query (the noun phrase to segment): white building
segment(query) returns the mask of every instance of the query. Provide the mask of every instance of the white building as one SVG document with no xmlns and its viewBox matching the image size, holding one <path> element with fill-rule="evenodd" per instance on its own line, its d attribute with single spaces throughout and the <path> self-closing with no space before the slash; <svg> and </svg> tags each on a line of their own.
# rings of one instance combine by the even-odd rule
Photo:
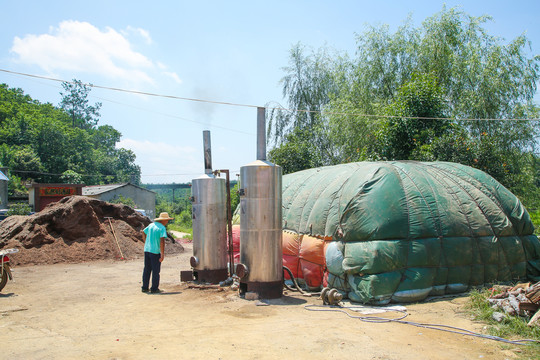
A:
<svg viewBox="0 0 540 360">
<path fill-rule="evenodd" d="M 121 184 L 98 185 L 92 186 L 87 186 L 82 188 L 82 195 L 110 202 L 115 200 L 120 196 L 132 199 L 137 206 L 138 209 L 143 209 L 148 217 L 153 220 L 155 217 L 156 193 L 138 186 L 128 183 L 123 183 Z"/>
</svg>

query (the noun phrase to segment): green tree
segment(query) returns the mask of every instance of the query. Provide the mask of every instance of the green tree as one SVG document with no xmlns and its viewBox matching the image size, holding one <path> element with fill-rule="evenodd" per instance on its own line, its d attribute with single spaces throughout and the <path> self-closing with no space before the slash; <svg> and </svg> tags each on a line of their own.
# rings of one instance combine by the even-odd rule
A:
<svg viewBox="0 0 540 360">
<path fill-rule="evenodd" d="M 269 151 L 269 160 L 282 167 L 283 174 L 286 174 L 318 166 L 319 162 L 316 158 L 316 150 L 311 141 L 309 132 L 296 127 L 293 131 L 285 136 L 285 141 L 278 146 Z"/>
<path fill-rule="evenodd" d="M 231 193 L 231 214 L 235 214 L 234 213 L 240 202 L 239 187 L 239 183 L 237 183 L 230 189 Z"/>
<path fill-rule="evenodd" d="M 416 148 L 431 143 L 437 138 L 443 135 L 448 128 L 449 121 L 440 119 L 446 116 L 445 111 L 445 105 L 442 95 L 442 90 L 438 85 L 435 77 L 431 74 L 413 76 L 410 81 L 401 86 L 393 100 L 386 108 L 386 114 L 392 117 L 386 118 L 379 134 L 381 155 L 384 159 L 395 160 L 406 160 L 410 158 Z"/>
<path fill-rule="evenodd" d="M 35 126 L 36 136 L 36 141 L 34 147 L 44 166 L 47 173 L 56 174 L 62 173 L 69 168 L 69 146 L 68 127 L 60 121 L 56 121 L 43 119 L 45 121 L 37 121 Z M 38 179 L 42 182 L 54 182 L 59 181 L 57 177 L 45 175 Z"/>
<path fill-rule="evenodd" d="M 127 149 L 121 148 L 117 150 L 115 155 L 116 161 L 115 165 L 116 169 L 117 178 L 121 181 L 131 182 L 133 184 L 140 185 L 140 180 L 141 170 L 139 166 L 134 163 L 136 158 L 135 152 Z"/>
<path fill-rule="evenodd" d="M 6 144 L 0 144 L 0 163 L 10 168 L 16 168 L 22 173 L 34 175 L 43 170 L 43 166 L 39 157 L 31 146 L 26 145 L 22 146 L 9 146 Z"/>
<path fill-rule="evenodd" d="M 88 96 L 90 91 L 91 85 L 86 85 L 79 80 L 73 79 L 73 82 L 63 82 L 62 86 L 65 92 L 61 92 L 62 99 L 60 103 L 60 108 L 64 109 L 69 115 L 72 123 L 72 127 L 77 127 L 85 129 L 89 129 L 93 128 L 97 125 L 100 116 L 99 111 L 102 104 L 98 102 L 93 105 L 89 105 Z"/>
<path fill-rule="evenodd" d="M 420 55 L 417 68 L 425 72 L 434 72 L 445 92 L 453 116 L 461 118 L 513 118 L 516 105 L 525 104 L 532 100 L 536 90 L 536 83 L 539 78 L 539 65 L 540 57 L 536 56 L 529 58 L 527 54 L 530 49 L 529 41 L 522 35 L 504 45 L 501 38 L 489 34 L 482 25 L 493 19 L 489 16 L 473 17 L 457 9 L 446 10 L 445 7 L 441 12 L 427 19 L 423 23 L 421 40 L 418 47 Z"/>
<path fill-rule="evenodd" d="M 63 183 L 74 184 L 79 184 L 83 183 L 83 180 L 81 175 L 76 172 L 72 170 L 67 170 L 62 173 L 61 180 Z"/>
<path fill-rule="evenodd" d="M 28 193 L 28 189 L 26 187 L 26 180 L 18 176 L 11 174 L 10 173 L 8 184 L 8 195 L 11 196 L 20 196 Z"/>
<path fill-rule="evenodd" d="M 178 219 L 175 220 L 175 223 L 187 228 L 191 228 L 192 226 L 192 215 L 191 211 L 185 210 L 178 215 Z"/>
<path fill-rule="evenodd" d="M 32 103 L 33 101 L 29 95 L 25 95 L 22 89 L 10 89 L 7 84 L 0 84 L 0 126 L 3 126 L 3 124 L 7 119 L 15 117 L 18 113 L 18 104 L 23 103 Z"/>
<path fill-rule="evenodd" d="M 450 116 L 460 118 L 513 118 L 516 105 L 523 105 L 532 101 L 539 76 L 539 56 L 528 57 L 529 43 L 525 36 L 520 36 L 505 45 L 500 38 L 490 35 L 483 25 L 492 19 L 488 16 L 473 17 L 456 8 L 448 9 L 444 6 L 442 11 L 426 19 L 419 28 L 414 28 L 409 18 L 395 33 L 391 34 L 388 26 L 372 27 L 365 32 L 357 36 L 357 56 L 352 65 L 354 69 L 352 77 L 341 89 L 355 101 L 357 108 L 366 113 L 377 113 L 376 104 L 389 104 L 397 94 L 398 89 L 411 80 L 414 74 L 433 74 L 441 87 L 448 106 Z"/>
<path fill-rule="evenodd" d="M 287 154 L 292 159 L 302 145 L 301 139 L 286 137 L 296 129 L 313 131 L 314 150 L 309 149 L 312 156 L 321 159 L 320 164 L 332 164 L 350 161 L 388 159 L 444 160 L 459 161 L 486 171 L 527 201 L 537 194 L 537 171 L 540 125 L 538 119 L 540 112 L 533 100 L 540 74 L 540 56 L 530 56 L 530 43 L 524 35 L 508 42 L 489 33 L 485 26 L 492 19 L 488 16 L 473 17 L 458 8 L 448 9 L 444 6 L 442 11 L 426 19 L 421 26 L 415 27 L 409 19 L 392 34 L 387 25 L 371 27 L 357 37 L 357 50 L 354 58 L 332 54 L 324 49 L 306 55 L 300 45 L 294 46 L 282 81 L 283 91 L 291 109 L 321 110 L 309 118 L 297 110 L 280 118 L 273 114 L 269 129 L 279 141 L 274 157 L 286 164 Z M 417 119 L 413 117 L 449 118 L 454 120 Z M 307 161 L 298 168 L 316 165 Z"/>
<path fill-rule="evenodd" d="M 268 138 L 277 146 L 290 141 L 286 137 L 297 128 L 302 134 L 302 139 L 309 143 L 312 149 L 310 163 L 321 165 L 332 162 L 334 157 L 333 149 L 326 134 L 327 130 L 327 125 L 320 113 L 337 90 L 333 72 L 334 67 L 340 63 L 339 58 L 333 59 L 328 49 L 321 49 L 306 56 L 304 46 L 297 44 L 290 51 L 289 66 L 282 68 L 287 74 L 280 80 L 283 87 L 283 96 L 287 98 L 287 105 L 290 110 L 280 109 L 272 109 L 268 116 Z M 297 138 L 298 134 L 292 136 Z"/>
<path fill-rule="evenodd" d="M 103 125 L 95 128 L 90 131 L 91 141 L 95 147 L 102 148 L 104 152 L 108 155 L 114 155 L 116 151 L 116 145 L 120 140 L 122 136 L 120 132 L 109 125 Z"/>
<path fill-rule="evenodd" d="M 68 170 L 85 175 L 84 179 L 87 184 L 96 184 L 112 182 L 128 181 L 136 184 L 140 184 L 140 169 L 135 163 L 135 154 L 129 150 L 115 148 L 121 137 L 120 132 L 107 125 L 97 127 L 93 125 L 73 126 L 72 117 L 63 109 L 34 100 L 19 89 L 11 89 L 4 84 L 0 86 L 0 161 L 11 169 L 22 181 L 33 180 L 40 182 L 62 182 L 61 175 Z M 14 188 L 19 188 L 13 179 L 10 186 Z"/>
</svg>

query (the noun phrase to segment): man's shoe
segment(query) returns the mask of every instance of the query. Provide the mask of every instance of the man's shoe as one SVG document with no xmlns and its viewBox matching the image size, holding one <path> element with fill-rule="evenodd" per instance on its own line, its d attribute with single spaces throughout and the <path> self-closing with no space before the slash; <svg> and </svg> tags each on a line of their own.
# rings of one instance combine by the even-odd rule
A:
<svg viewBox="0 0 540 360">
<path fill-rule="evenodd" d="M 148 293 L 150 291 L 148 290 L 150 289 L 146 288 L 147 289 L 143 288 L 140 290 L 144 293 Z"/>
<path fill-rule="evenodd" d="M 149 291 L 153 294 L 158 294 L 163 293 L 163 291 L 159 289 L 155 289 L 157 290 L 151 290 Z"/>
</svg>

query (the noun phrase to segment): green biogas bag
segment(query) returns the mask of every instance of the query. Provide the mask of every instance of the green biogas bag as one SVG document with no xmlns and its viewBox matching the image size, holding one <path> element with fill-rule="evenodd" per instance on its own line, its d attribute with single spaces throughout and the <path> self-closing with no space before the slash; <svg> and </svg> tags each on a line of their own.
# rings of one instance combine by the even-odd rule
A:
<svg viewBox="0 0 540 360">
<path fill-rule="evenodd" d="M 351 300 L 367 303 L 385 303 L 391 301 L 418 301 L 428 296 L 466 291 L 470 287 L 488 283 L 540 278 L 540 241 L 533 233 L 534 228 L 527 212 L 516 196 L 486 173 L 467 166 L 446 162 L 395 161 L 391 162 L 359 162 L 306 170 L 283 176 L 283 228 L 302 234 L 333 240 L 326 248 L 326 267 L 328 284 L 348 294 Z"/>
</svg>

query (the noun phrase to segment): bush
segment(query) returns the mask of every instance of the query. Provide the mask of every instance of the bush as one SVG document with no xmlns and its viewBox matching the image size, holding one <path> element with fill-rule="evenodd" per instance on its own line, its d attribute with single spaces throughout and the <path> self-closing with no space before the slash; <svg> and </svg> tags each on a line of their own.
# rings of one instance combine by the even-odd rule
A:
<svg viewBox="0 0 540 360">
<path fill-rule="evenodd" d="M 192 226 L 192 220 L 191 211 L 185 210 L 179 214 L 177 222 L 180 225 L 184 227 L 191 228 Z"/>
<path fill-rule="evenodd" d="M 9 205 L 8 213 L 5 215 L 9 216 L 16 215 L 29 215 L 32 211 L 31 207 L 27 204 L 23 203 L 17 203 Z"/>
</svg>

